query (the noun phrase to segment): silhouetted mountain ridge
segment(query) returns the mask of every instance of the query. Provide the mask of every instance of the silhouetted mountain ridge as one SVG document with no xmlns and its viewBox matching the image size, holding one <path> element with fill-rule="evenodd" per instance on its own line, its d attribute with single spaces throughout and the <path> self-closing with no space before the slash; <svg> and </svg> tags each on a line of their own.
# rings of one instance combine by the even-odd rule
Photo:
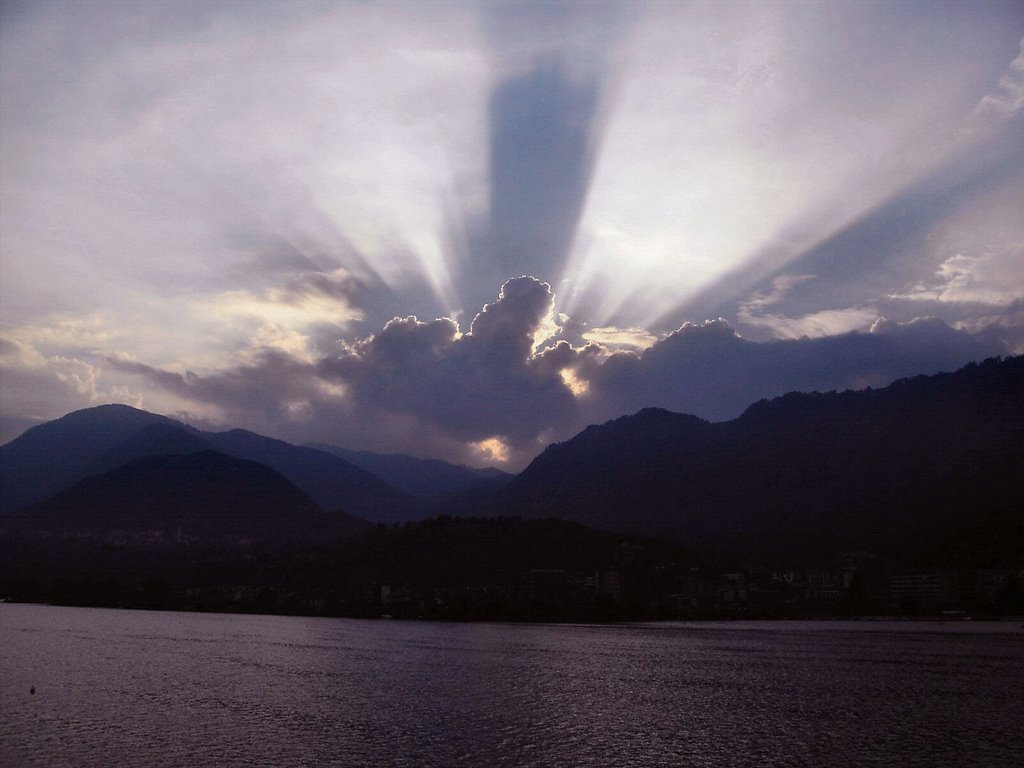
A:
<svg viewBox="0 0 1024 768">
<path fill-rule="evenodd" d="M 616 475 L 630 455 L 640 451 L 676 451 L 686 444 L 686 450 L 695 451 L 702 447 L 709 423 L 695 416 L 676 413 L 657 408 L 646 408 L 631 416 L 623 416 L 600 425 L 591 425 L 569 441 L 552 444 L 519 475 L 510 482 L 509 489 L 514 492 L 535 484 L 547 484 L 546 494 L 557 488 L 573 489 L 579 477 L 588 476 L 592 481 L 603 475 L 606 480 Z"/>
<path fill-rule="evenodd" d="M 345 460 L 320 450 L 298 446 L 241 429 L 234 429 L 229 431 L 204 435 L 217 449 L 236 457 L 265 464 L 277 470 L 306 492 L 323 507 L 328 510 L 341 509 L 353 515 L 377 522 L 390 522 L 418 517 L 424 512 L 416 500 L 377 477 Z"/>
<path fill-rule="evenodd" d="M 89 476 L 113 469 L 134 459 L 151 455 L 184 454 L 213 449 L 238 458 L 262 463 L 284 475 L 328 511 L 341 510 L 370 520 L 388 522 L 419 517 L 425 513 L 422 503 L 342 458 L 238 429 L 215 434 L 203 432 L 169 418 L 123 405 L 107 405 L 77 411 L 29 430 L 0 449 L 0 512 L 10 512 L 37 503 Z"/>
<path fill-rule="evenodd" d="M 281 475 L 263 465 L 230 457 L 214 451 L 203 451 L 184 454 L 147 456 L 105 473 L 90 476 L 45 501 L 4 517 L 2 523 L 7 532 L 45 532 L 61 536 L 93 536 L 101 540 L 117 537 L 167 543 L 202 543 L 255 540 L 272 541 L 308 539 L 355 529 L 357 522 L 343 515 L 327 515 L 315 502 Z"/>
<path fill-rule="evenodd" d="M 844 549 L 867 549 L 915 556 L 944 549 L 965 531 L 994 526 L 1005 533 L 1003 551 L 1024 551 L 1019 522 L 1024 501 L 1024 357 L 973 364 L 955 373 L 901 380 L 884 389 L 833 393 L 792 394 L 754 404 L 737 420 L 712 424 L 693 417 L 651 409 L 589 428 L 567 442 L 549 447 L 500 494 L 492 511 L 533 517 L 553 516 L 611 530 L 672 538 L 697 551 L 737 558 L 787 560 L 814 559 Z M 965 557 L 985 558 L 985 552 L 965 553 Z"/>
<path fill-rule="evenodd" d="M 570 520 L 605 530 L 670 539 L 712 557 L 788 563 L 826 558 L 841 550 L 862 549 L 905 558 L 951 557 L 971 566 L 1024 553 L 1024 357 L 971 364 L 957 372 L 902 380 L 882 389 L 824 393 L 794 393 L 751 405 L 737 420 L 718 423 L 654 408 L 589 427 L 568 441 L 550 446 L 521 474 L 498 491 L 475 485 L 447 502 L 448 511 L 467 515 L 498 514 Z M 124 406 L 104 406 L 80 411 L 32 429 L 0 449 L 4 500 L 45 497 L 146 454 L 193 454 L 210 449 L 275 469 L 327 511 L 342 510 L 383 523 L 424 514 L 427 505 L 340 457 L 311 447 L 300 447 L 243 430 L 207 434 L 166 418 Z M 433 471 L 462 483 L 470 469 L 401 457 L 363 456 L 364 461 L 391 462 L 409 483 L 425 483 Z"/>
<path fill-rule="evenodd" d="M 176 423 L 155 422 L 148 424 L 90 464 L 88 468 L 88 475 L 98 474 L 117 468 L 142 457 L 164 455 L 182 455 L 214 450 L 214 446 L 197 431 L 188 426 Z"/>
<path fill-rule="evenodd" d="M 158 424 L 189 428 L 166 417 L 140 410 L 126 405 L 112 404 L 72 412 L 58 419 L 34 427 L 0 448 L 0 512 L 8 512 L 42 500 L 98 470 L 102 459 L 145 427 Z"/>
<path fill-rule="evenodd" d="M 512 475 L 495 468 L 476 469 L 435 459 L 422 459 L 404 454 L 383 454 L 367 451 L 356 451 L 322 443 L 308 443 L 305 447 L 323 451 L 344 459 L 380 478 L 399 490 L 416 496 L 432 504 L 437 504 L 458 494 L 473 490 L 496 488 L 511 479 Z"/>
</svg>

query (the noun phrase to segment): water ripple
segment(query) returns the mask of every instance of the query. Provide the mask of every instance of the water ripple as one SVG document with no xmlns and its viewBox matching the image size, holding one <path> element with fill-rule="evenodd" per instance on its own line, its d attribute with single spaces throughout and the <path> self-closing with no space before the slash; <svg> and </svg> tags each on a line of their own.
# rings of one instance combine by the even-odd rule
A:
<svg viewBox="0 0 1024 768">
<path fill-rule="evenodd" d="M 975 625 L 970 628 L 815 622 L 593 626 L 443 624 L 138 612 L 4 605 L 0 607 L 0 764 L 10 766 L 458 766 L 1017 766 L 1024 751 L 1023 721 L 1024 635 L 1011 625 Z"/>
</svg>

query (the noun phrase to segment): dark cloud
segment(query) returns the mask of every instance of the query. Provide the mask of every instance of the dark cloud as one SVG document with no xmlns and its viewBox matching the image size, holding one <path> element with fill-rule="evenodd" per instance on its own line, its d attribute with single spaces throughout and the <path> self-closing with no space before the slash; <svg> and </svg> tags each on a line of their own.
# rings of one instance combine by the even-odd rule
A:
<svg viewBox="0 0 1024 768">
<path fill-rule="evenodd" d="M 554 298 L 548 285 L 533 278 L 521 277 L 505 283 L 497 301 L 484 307 L 474 320 L 468 334 L 460 335 L 457 324 L 446 318 L 423 323 L 414 317 L 393 320 L 378 334 L 352 347 L 340 357 L 324 359 L 318 369 L 319 376 L 347 385 L 352 410 L 358 413 L 402 412 L 465 442 L 497 437 L 517 448 L 528 451 L 551 428 L 574 421 L 575 402 L 552 363 L 562 350 L 533 355 L 534 336 L 550 316 Z"/>
<path fill-rule="evenodd" d="M 830 390 L 884 385 L 901 376 L 948 370 L 1002 351 L 998 345 L 980 340 L 934 319 L 904 324 L 880 320 L 870 333 L 760 343 L 741 338 L 725 320 L 684 326 L 642 353 L 614 352 L 597 344 L 576 347 L 563 341 L 539 349 L 535 341 L 550 327 L 554 298 L 547 284 L 525 276 L 504 283 L 498 300 L 484 307 L 464 335 L 452 319 L 395 318 L 376 334 L 312 362 L 302 362 L 278 352 L 264 352 L 246 364 L 209 376 L 173 373 L 116 357 L 109 362 L 118 370 L 139 375 L 186 400 L 219 406 L 228 421 L 296 440 L 314 439 L 376 450 L 402 450 L 460 461 L 480 460 L 471 444 L 497 437 L 509 450 L 512 468 L 520 466 L 552 440 L 564 439 L 586 425 L 655 405 L 716 420 L 732 418 L 755 400 L 795 390 Z"/>
<path fill-rule="evenodd" d="M 751 402 L 795 390 L 812 391 L 842 390 L 884 385 L 903 376 L 957 369 L 968 362 L 1004 352 L 1003 346 L 982 341 L 932 318 L 905 324 L 879 320 L 870 333 L 851 333 L 820 338 L 754 342 L 741 337 L 724 320 L 684 326 L 641 354 L 618 353 L 604 359 L 590 358 L 579 371 L 590 384 L 585 411 L 590 420 L 602 420 L 652 405 L 695 414 L 710 420 L 728 420 L 740 414 Z"/>
<path fill-rule="evenodd" d="M 208 376 L 201 376 L 192 372 L 180 373 L 164 370 L 118 356 L 108 357 L 107 362 L 114 370 L 143 377 L 166 391 L 187 401 L 218 406 L 224 415 L 224 420 L 232 426 L 243 426 L 272 433 L 276 432 L 281 424 L 294 420 L 299 403 L 302 409 L 311 409 L 321 405 L 317 383 L 308 364 L 276 350 L 264 350 L 256 355 L 252 361 Z"/>
<path fill-rule="evenodd" d="M 394 318 L 377 334 L 309 364 L 272 349 L 259 353 L 251 362 L 208 376 L 164 370 L 115 356 L 107 362 L 119 372 L 137 375 L 186 400 L 218 406 L 226 421 L 297 439 L 317 439 L 381 450 L 411 450 L 426 455 L 444 455 L 461 461 L 479 459 L 468 444 L 495 437 L 524 456 L 536 452 L 553 429 L 562 432 L 579 422 L 573 397 L 560 376 L 560 369 L 572 363 L 576 354 L 567 343 L 533 354 L 535 334 L 549 321 L 554 299 L 548 284 L 524 276 L 505 283 L 498 298 L 479 313 L 466 334 L 449 318 L 423 322 L 414 317 Z"/>
<path fill-rule="evenodd" d="M 535 336 L 554 311 L 554 298 L 549 285 L 533 278 L 521 277 L 507 282 L 501 288 L 498 301 L 484 306 L 471 325 L 469 339 L 478 357 L 491 360 L 505 368 L 527 363 L 537 340 Z"/>
</svg>

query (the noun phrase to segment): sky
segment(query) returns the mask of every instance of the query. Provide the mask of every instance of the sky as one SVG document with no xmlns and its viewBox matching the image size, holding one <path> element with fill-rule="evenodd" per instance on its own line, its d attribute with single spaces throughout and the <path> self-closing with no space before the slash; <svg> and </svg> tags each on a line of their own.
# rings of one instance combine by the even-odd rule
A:
<svg viewBox="0 0 1024 768">
<path fill-rule="evenodd" d="M 295 442 L 313 441 L 518 470 L 546 446 L 593 424 L 653 405 L 721 421 L 736 417 L 752 402 L 792 391 L 861 388 L 1024 350 L 1024 10 L 1019 0 L 757 2 L 272 2 L 47 0 L 0 5 L 0 441 L 75 409 L 119 401 L 212 429 L 241 427 Z"/>
</svg>

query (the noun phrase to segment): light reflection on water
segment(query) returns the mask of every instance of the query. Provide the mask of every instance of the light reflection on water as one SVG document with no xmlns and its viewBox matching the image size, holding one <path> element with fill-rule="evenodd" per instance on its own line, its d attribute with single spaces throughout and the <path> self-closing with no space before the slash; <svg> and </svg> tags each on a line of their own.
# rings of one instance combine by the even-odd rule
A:
<svg viewBox="0 0 1024 768">
<path fill-rule="evenodd" d="M 592 626 L 457 624 L 127 611 L 0 605 L 0 764 L 7 766 L 325 765 L 330 766 L 1000 766 L 1021 765 L 1024 754 L 1024 633 L 1018 623 L 750 622 Z"/>
</svg>

